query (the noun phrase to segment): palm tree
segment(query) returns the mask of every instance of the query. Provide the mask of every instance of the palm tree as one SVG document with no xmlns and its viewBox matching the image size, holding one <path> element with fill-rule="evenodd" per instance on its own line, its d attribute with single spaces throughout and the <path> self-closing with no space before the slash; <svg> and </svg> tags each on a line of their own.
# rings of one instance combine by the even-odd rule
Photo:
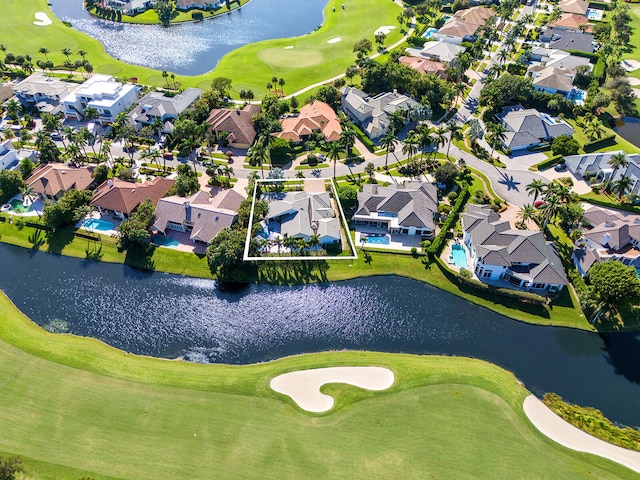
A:
<svg viewBox="0 0 640 480">
<path fill-rule="evenodd" d="M 297 240 L 296 238 L 291 236 L 287 236 L 284 240 L 283 243 L 286 248 L 289 248 L 290 256 L 293 256 L 293 252 L 294 248 L 297 244 Z"/>
<path fill-rule="evenodd" d="M 68 63 L 70 60 L 70 56 L 72 53 L 72 52 L 69 48 L 65 48 L 61 51 L 66 57 Z"/>
<path fill-rule="evenodd" d="M 397 144 L 397 138 L 392 131 L 387 131 L 383 136 L 380 141 L 380 145 L 386 150 L 385 157 L 385 170 L 388 165 L 388 156 L 389 152 L 394 152 Z"/>
<path fill-rule="evenodd" d="M 448 159 L 449 156 L 449 151 L 453 140 L 462 140 L 462 127 L 454 121 L 452 121 L 447 128 L 450 134 L 446 155 Z"/>
<path fill-rule="evenodd" d="M 496 144 L 499 142 L 503 142 L 506 138 L 507 130 L 502 123 L 487 123 L 487 129 L 490 135 L 490 139 L 492 143 L 492 149 L 490 155 L 492 159 Z"/>
<path fill-rule="evenodd" d="M 517 212 L 516 217 L 526 226 L 527 222 L 531 220 L 537 220 L 537 210 L 530 204 L 526 204 Z"/>
<path fill-rule="evenodd" d="M 88 106 L 84 111 L 83 115 L 85 120 L 90 121 L 99 119 L 100 115 L 100 113 L 98 109 L 92 106 Z"/>
<path fill-rule="evenodd" d="M 424 126 L 420 126 L 415 132 L 419 147 L 421 151 L 420 159 L 422 160 L 424 156 L 425 151 L 435 145 L 435 139 L 432 135 L 433 130 L 429 127 Z"/>
<path fill-rule="evenodd" d="M 407 165 L 412 164 L 413 160 L 417 153 L 419 141 L 418 137 L 415 131 L 411 130 L 407 135 L 403 143 L 402 152 L 407 155 Z"/>
<path fill-rule="evenodd" d="M 38 52 L 44 55 L 46 60 L 48 60 L 48 57 L 49 49 L 48 49 L 45 47 L 41 47 Z"/>
<path fill-rule="evenodd" d="M 433 131 L 434 137 L 434 145 L 438 147 L 442 146 L 443 145 L 447 142 L 447 137 L 446 135 L 449 131 L 448 127 L 440 126 Z M 434 157 L 436 152 L 437 151 L 434 151 Z"/>
<path fill-rule="evenodd" d="M 528 194 L 534 196 L 534 202 L 537 201 L 538 197 L 542 195 L 547 191 L 548 185 L 541 180 L 540 179 L 536 179 L 526 186 L 526 190 Z"/>
<path fill-rule="evenodd" d="M 631 178 L 623 175 L 618 181 L 614 182 L 613 186 L 613 190 L 617 195 L 620 200 L 631 188 L 634 182 Z"/>
<path fill-rule="evenodd" d="M 348 127 L 342 129 L 340 136 L 340 141 L 344 147 L 345 151 L 346 158 L 347 162 L 350 157 L 350 150 L 354 143 L 356 135 L 355 132 Z"/>
<path fill-rule="evenodd" d="M 249 150 L 249 157 L 255 161 L 260 165 L 262 179 L 264 179 L 264 174 L 263 165 L 266 153 L 266 149 L 262 141 L 258 140 L 254 144 Z"/>
<path fill-rule="evenodd" d="M 482 125 L 478 119 L 473 118 L 468 121 L 469 127 L 467 131 L 468 137 L 471 139 L 472 143 L 484 137 L 484 131 Z"/>
<path fill-rule="evenodd" d="M 284 78 L 280 78 L 278 81 L 278 85 L 279 85 L 281 89 L 281 93 L 284 97 L 284 87 L 285 83 L 286 83 Z"/>
<path fill-rule="evenodd" d="M 603 123 L 599 119 L 594 117 L 585 125 L 584 130 L 585 135 L 589 138 L 589 141 L 593 141 L 595 139 L 600 139 L 605 132 Z"/>
<path fill-rule="evenodd" d="M 499 61 L 500 64 L 502 64 L 508 59 L 509 55 L 507 49 L 503 48 L 498 52 L 497 57 Z"/>
<path fill-rule="evenodd" d="M 624 168 L 626 169 L 629 165 L 629 161 L 625 153 L 621 151 L 611 156 L 608 163 L 613 169 L 612 173 L 607 179 L 604 189 L 605 191 L 610 182 L 614 179 L 617 172 L 619 168 Z"/>
<path fill-rule="evenodd" d="M 339 142 L 333 142 L 329 145 L 329 149 L 327 155 L 329 159 L 333 160 L 333 178 L 336 179 L 336 165 L 340 155 L 341 151 L 341 146 Z"/>
<path fill-rule="evenodd" d="M 405 123 L 405 118 L 403 110 L 396 110 L 391 113 L 389 117 L 390 130 L 397 136 L 400 131 L 403 127 Z"/>
</svg>

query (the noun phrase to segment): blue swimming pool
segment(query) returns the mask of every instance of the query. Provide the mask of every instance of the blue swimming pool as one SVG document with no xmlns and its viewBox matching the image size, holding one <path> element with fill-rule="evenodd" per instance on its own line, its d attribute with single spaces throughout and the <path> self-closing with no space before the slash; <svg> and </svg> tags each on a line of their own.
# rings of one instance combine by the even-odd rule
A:
<svg viewBox="0 0 640 480">
<path fill-rule="evenodd" d="M 179 245 L 179 241 L 178 241 L 171 237 L 161 236 L 162 235 L 157 235 L 152 237 L 152 240 L 154 244 L 166 247 L 175 247 Z"/>
<path fill-rule="evenodd" d="M 361 234 L 361 239 L 366 237 L 366 243 L 370 244 L 374 244 L 389 245 L 390 241 L 388 235 L 384 234 Z"/>
<path fill-rule="evenodd" d="M 567 95 L 567 99 L 571 101 L 577 105 L 583 105 L 587 95 L 586 91 L 581 89 L 573 88 Z"/>
<path fill-rule="evenodd" d="M 429 39 L 436 33 L 438 32 L 438 29 L 433 27 L 429 27 L 423 35 L 424 38 Z"/>
<path fill-rule="evenodd" d="M 460 244 L 454 244 L 452 247 L 452 251 L 451 255 L 453 258 L 453 264 L 457 267 L 464 268 L 468 268 L 468 264 L 466 255 L 466 251 L 464 246 Z"/>
<path fill-rule="evenodd" d="M 82 226 L 87 229 L 93 231 L 106 231 L 115 230 L 115 224 L 111 222 L 103 220 L 97 219 L 88 219 L 83 222 Z"/>
</svg>

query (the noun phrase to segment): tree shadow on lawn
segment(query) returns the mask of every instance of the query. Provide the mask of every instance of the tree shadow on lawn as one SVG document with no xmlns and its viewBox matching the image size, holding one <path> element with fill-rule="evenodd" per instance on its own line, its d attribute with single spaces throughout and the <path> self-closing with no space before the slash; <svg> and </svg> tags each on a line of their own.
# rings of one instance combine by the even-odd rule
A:
<svg viewBox="0 0 640 480">
<path fill-rule="evenodd" d="M 46 234 L 46 238 L 48 245 L 47 249 L 48 253 L 58 254 L 58 255 L 62 254 L 63 249 L 73 241 L 75 232 L 73 226 L 67 226 L 55 230 Z"/>
<path fill-rule="evenodd" d="M 45 236 L 42 230 L 36 229 L 26 239 L 32 244 L 31 249 L 33 253 L 40 250 L 40 249 L 45 243 Z"/>
<path fill-rule="evenodd" d="M 294 285 L 295 284 L 305 284 L 319 282 L 327 282 L 327 272 L 330 267 L 325 260 L 309 260 L 307 261 L 281 261 L 283 262 L 269 261 L 264 262 L 259 266 L 257 274 L 258 281 L 276 284 Z"/>
<path fill-rule="evenodd" d="M 140 270 L 152 271 L 155 270 L 155 263 L 152 257 L 155 251 L 155 247 L 152 245 L 146 245 L 146 246 L 134 249 L 127 250 L 125 257 L 124 264 L 135 269 Z"/>
</svg>

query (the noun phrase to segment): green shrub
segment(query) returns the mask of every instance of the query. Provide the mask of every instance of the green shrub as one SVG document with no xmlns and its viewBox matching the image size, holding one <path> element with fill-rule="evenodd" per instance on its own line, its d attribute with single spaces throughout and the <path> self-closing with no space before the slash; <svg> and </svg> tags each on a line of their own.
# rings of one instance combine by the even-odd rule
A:
<svg viewBox="0 0 640 480">
<path fill-rule="evenodd" d="M 611 134 L 598 140 L 586 144 L 582 147 L 587 154 L 605 147 L 610 146 L 615 144 L 615 134 Z"/>
<path fill-rule="evenodd" d="M 580 147 L 579 143 L 573 138 L 569 136 L 563 135 L 564 136 L 557 137 L 553 140 L 551 146 L 551 150 L 556 156 L 561 155 L 573 155 L 577 154 Z"/>
<path fill-rule="evenodd" d="M 449 230 L 456 224 L 458 213 L 461 211 L 469 197 L 469 191 L 467 186 L 461 192 L 450 214 L 443 224 L 440 231 L 432 243 L 427 250 L 430 256 L 439 256 L 441 253 Z"/>
<path fill-rule="evenodd" d="M 449 193 L 448 196 L 449 201 L 453 203 L 458 197 L 458 193 L 454 191 L 453 191 Z"/>
<path fill-rule="evenodd" d="M 532 166 L 530 170 L 543 170 L 549 168 L 556 165 L 560 163 L 564 163 L 564 159 L 562 155 L 556 155 L 550 158 Z"/>
<path fill-rule="evenodd" d="M 604 80 L 606 67 L 606 63 L 603 58 L 599 58 L 596 63 L 593 69 L 592 74 L 593 78 L 595 78 L 600 84 Z"/>
</svg>

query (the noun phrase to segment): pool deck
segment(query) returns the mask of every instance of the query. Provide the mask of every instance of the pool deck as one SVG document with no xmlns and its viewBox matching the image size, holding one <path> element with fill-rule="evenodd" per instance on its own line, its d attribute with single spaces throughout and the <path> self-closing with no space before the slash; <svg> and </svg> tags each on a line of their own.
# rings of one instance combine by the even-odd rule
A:
<svg viewBox="0 0 640 480">
<path fill-rule="evenodd" d="M 43 212 L 44 206 L 42 199 L 38 196 L 32 205 L 33 210 L 29 212 L 23 212 L 21 213 L 10 210 L 2 212 L 13 216 L 30 217 L 41 216 Z M 23 197 L 19 194 L 11 198 L 7 203 L 8 204 L 14 200 L 23 201 Z"/>
<path fill-rule="evenodd" d="M 405 251 L 411 251 L 412 247 L 420 248 L 420 244 L 421 240 L 420 236 L 411 235 L 389 234 L 386 228 L 382 227 L 357 226 L 355 232 L 355 243 L 357 246 L 361 246 L 361 233 L 382 234 L 390 235 L 390 244 L 383 244 L 365 243 L 365 248 L 398 250 Z"/>
<path fill-rule="evenodd" d="M 122 220 L 111 215 L 102 215 L 97 211 L 93 211 L 88 215 L 84 217 L 76 224 L 75 228 L 84 230 L 93 233 L 110 236 L 114 236 L 118 233 L 115 229 L 122 221 Z M 114 230 L 103 230 L 88 228 L 82 224 L 89 219 L 106 221 L 110 222 L 114 224 Z"/>
<path fill-rule="evenodd" d="M 451 269 L 459 273 L 461 268 L 449 262 L 449 257 L 452 252 L 452 247 L 455 243 L 455 240 L 450 240 L 444 249 L 440 257 L 445 264 Z M 471 266 L 472 264 L 468 248 L 464 245 L 465 256 L 466 254 L 467 265 L 466 269 L 472 273 L 472 278 L 476 278 Z M 460 239 L 460 244 L 462 244 L 462 239 Z"/>
</svg>

